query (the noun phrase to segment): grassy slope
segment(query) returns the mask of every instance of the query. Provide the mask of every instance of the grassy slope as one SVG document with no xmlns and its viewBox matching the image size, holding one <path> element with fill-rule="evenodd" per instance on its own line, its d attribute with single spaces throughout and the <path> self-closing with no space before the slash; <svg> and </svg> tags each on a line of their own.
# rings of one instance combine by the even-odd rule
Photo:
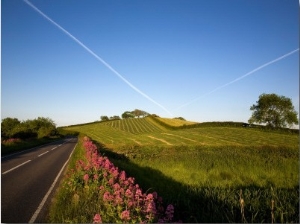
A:
<svg viewBox="0 0 300 224">
<path fill-rule="evenodd" d="M 188 121 L 184 120 L 167 118 L 162 118 L 158 117 L 157 119 L 171 126 L 178 127 L 185 125 L 188 125 L 197 124 L 197 122 Z"/>
<path fill-rule="evenodd" d="M 68 128 L 68 130 L 76 130 L 86 134 L 95 140 L 102 144 L 102 152 L 107 154 L 115 164 L 136 178 L 143 188 L 151 188 L 156 190 L 172 203 L 177 204 L 179 217 L 184 221 L 195 222 L 221 222 L 225 221 L 236 222 L 243 221 L 239 215 L 239 191 L 243 189 L 247 212 L 246 217 L 248 222 L 254 222 L 271 221 L 268 209 L 271 199 L 276 199 L 277 208 L 275 216 L 278 221 L 286 221 L 297 220 L 299 214 L 295 211 L 299 205 L 299 197 L 298 182 L 299 178 L 298 161 L 299 156 L 298 145 L 298 135 L 262 131 L 258 129 L 231 127 L 207 127 L 187 129 L 170 130 L 160 124 L 156 123 L 150 118 L 142 118 L 98 123 Z"/>
</svg>

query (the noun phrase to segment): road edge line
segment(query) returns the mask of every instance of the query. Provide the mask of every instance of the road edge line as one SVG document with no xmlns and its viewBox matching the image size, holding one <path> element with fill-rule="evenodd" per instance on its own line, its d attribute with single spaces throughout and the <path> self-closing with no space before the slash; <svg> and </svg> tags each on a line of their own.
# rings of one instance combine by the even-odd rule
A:
<svg viewBox="0 0 300 224">
<path fill-rule="evenodd" d="M 28 223 L 34 223 L 39 214 L 48 198 L 57 182 L 59 178 L 65 167 L 69 161 L 78 143 L 77 142 L 73 149 L 69 157 L 63 166 L 58 174 L 54 180 L 54 181 L 50 187 L 48 191 L 42 200 L 37 209 L 34 213 L 32 217 L 31 218 Z"/>
</svg>

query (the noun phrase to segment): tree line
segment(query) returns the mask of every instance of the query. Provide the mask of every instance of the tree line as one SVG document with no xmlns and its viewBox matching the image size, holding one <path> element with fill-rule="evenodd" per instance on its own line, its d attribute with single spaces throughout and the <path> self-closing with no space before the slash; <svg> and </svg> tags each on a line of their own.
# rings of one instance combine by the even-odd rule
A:
<svg viewBox="0 0 300 224">
<path fill-rule="evenodd" d="M 53 136 L 57 134 L 56 123 L 55 125 L 54 121 L 49 118 L 39 117 L 35 119 L 31 120 L 21 121 L 16 118 L 12 118 L 8 117 L 4 119 L 2 119 L 1 126 L 1 138 L 5 140 L 5 139 L 14 138 L 26 139 L 31 138 L 41 138 Z"/>
<path fill-rule="evenodd" d="M 148 112 L 138 109 L 136 109 L 132 111 L 126 111 L 121 115 L 122 119 L 126 119 L 131 118 L 138 118 L 148 116 L 149 114 Z M 120 120 L 121 119 L 120 116 L 116 115 L 109 117 L 104 115 L 100 117 L 101 121 L 118 120 Z"/>
</svg>

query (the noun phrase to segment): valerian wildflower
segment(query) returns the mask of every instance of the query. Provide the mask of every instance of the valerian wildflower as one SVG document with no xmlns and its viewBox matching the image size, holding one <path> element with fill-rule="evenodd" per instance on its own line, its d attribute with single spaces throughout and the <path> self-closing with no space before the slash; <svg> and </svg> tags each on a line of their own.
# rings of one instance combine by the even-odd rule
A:
<svg viewBox="0 0 300 224">
<path fill-rule="evenodd" d="M 94 222 L 95 224 L 98 223 L 102 223 L 102 220 L 100 214 L 96 214 L 94 217 L 93 221 L 94 220 L 93 224 Z"/>
<path fill-rule="evenodd" d="M 172 222 L 174 211 L 173 205 L 169 205 L 165 211 L 163 205 L 162 198 L 157 195 L 157 192 L 147 194 L 143 193 L 139 185 L 135 183 L 135 179 L 132 177 L 126 177 L 125 171 L 121 171 L 106 157 L 100 155 L 97 150 L 98 150 L 96 145 L 92 143 L 88 137 L 84 143 L 85 151 L 85 160 L 79 160 L 76 165 L 76 171 L 80 173 L 84 172 L 83 178 L 86 184 L 90 184 L 95 186 L 98 192 L 104 207 L 104 209 L 94 216 L 93 223 L 101 223 L 108 220 L 101 220 L 103 219 L 108 209 L 113 214 L 115 214 L 116 221 L 120 221 L 120 217 L 123 222 L 137 222 L 139 219 L 139 222 Z"/>
<path fill-rule="evenodd" d="M 87 182 L 89 179 L 89 175 L 87 174 L 85 174 L 83 178 L 86 183 L 87 183 Z"/>
<path fill-rule="evenodd" d="M 125 221 L 129 221 L 130 219 L 130 212 L 127 210 L 126 210 L 122 212 L 121 215 L 121 219 Z"/>
</svg>

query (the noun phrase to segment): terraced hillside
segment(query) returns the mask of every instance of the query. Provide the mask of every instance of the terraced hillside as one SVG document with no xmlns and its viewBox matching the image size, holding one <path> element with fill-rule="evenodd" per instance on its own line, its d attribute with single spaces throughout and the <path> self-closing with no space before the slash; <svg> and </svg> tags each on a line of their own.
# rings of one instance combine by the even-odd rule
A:
<svg viewBox="0 0 300 224">
<path fill-rule="evenodd" d="M 147 117 L 145 118 L 129 119 L 115 120 L 108 122 L 102 123 L 109 126 L 120 130 L 129 132 L 133 134 L 139 134 L 155 132 L 160 132 L 166 129 L 154 122 L 153 121 L 151 118 Z"/>
<path fill-rule="evenodd" d="M 298 136 L 286 134 L 265 132 L 254 128 L 232 127 L 211 127 L 171 130 L 170 130 L 158 123 L 150 117 L 145 118 L 127 119 L 110 121 L 70 127 L 66 128 L 67 130 L 78 131 L 85 134 L 102 143 L 109 146 L 126 145 L 164 145 L 168 146 L 177 145 L 194 145 L 217 146 L 231 145 L 240 146 L 261 146 L 265 145 L 272 146 L 279 146 L 298 147 Z M 170 119 L 160 119 L 168 125 L 172 125 L 174 122 Z M 179 127 L 177 125 L 173 127 Z"/>
</svg>

